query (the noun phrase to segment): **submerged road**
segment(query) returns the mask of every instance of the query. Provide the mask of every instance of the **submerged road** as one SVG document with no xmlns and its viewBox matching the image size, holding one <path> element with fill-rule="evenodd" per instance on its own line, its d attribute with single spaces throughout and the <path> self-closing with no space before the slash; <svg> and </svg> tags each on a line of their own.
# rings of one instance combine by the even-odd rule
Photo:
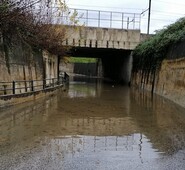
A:
<svg viewBox="0 0 185 170">
<path fill-rule="evenodd" d="M 155 95 L 152 101 L 148 93 L 141 93 L 136 90 L 130 89 L 126 87 L 106 85 L 95 79 L 79 80 L 70 83 L 66 91 L 60 90 L 57 95 L 47 98 L 5 109 L 0 111 L 0 169 L 5 170 L 101 170 L 185 170 L 185 110 L 177 105 L 161 97 Z"/>
</svg>

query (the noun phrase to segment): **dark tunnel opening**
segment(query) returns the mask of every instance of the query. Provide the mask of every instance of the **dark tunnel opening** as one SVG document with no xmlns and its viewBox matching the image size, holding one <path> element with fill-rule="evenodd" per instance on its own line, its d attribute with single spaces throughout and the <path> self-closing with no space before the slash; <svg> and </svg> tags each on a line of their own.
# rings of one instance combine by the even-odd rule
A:
<svg viewBox="0 0 185 170">
<path fill-rule="evenodd" d="M 130 82 L 132 66 L 132 59 L 131 50 L 113 49 L 109 49 L 101 48 L 103 49 L 97 48 L 90 48 L 80 47 L 76 48 L 76 47 L 70 50 L 69 56 L 78 57 L 94 58 L 98 58 L 98 61 L 96 66 L 97 68 L 97 76 L 101 76 L 106 80 L 112 83 L 117 84 L 124 84 L 128 85 Z"/>
</svg>

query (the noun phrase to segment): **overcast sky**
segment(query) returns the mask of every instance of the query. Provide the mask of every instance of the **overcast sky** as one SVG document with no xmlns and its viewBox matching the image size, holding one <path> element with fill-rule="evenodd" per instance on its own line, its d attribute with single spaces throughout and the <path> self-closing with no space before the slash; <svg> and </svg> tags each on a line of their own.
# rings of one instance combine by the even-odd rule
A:
<svg viewBox="0 0 185 170">
<path fill-rule="evenodd" d="M 185 16 L 185 1 L 183 0 L 152 0 L 151 11 L 151 16 L 150 33 L 154 33 L 155 29 L 156 30 L 162 29 L 165 26 L 175 22 L 178 19 Z M 66 0 L 66 4 L 71 8 L 93 9 L 98 10 L 114 11 L 119 12 L 124 12 L 141 13 L 147 9 L 148 9 L 149 0 Z M 147 31 L 147 25 L 148 11 L 147 11 L 142 15 L 141 16 L 141 31 L 144 33 L 148 32 Z"/>
</svg>

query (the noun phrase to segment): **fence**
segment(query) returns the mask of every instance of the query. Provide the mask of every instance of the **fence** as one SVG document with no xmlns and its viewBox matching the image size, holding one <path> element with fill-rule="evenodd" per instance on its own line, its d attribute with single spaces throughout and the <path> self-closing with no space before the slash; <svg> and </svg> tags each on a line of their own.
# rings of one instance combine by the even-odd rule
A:
<svg viewBox="0 0 185 170">
<path fill-rule="evenodd" d="M 70 8 L 67 10 L 69 11 L 64 13 L 60 16 L 55 16 L 54 18 L 54 22 L 60 23 L 60 22 L 67 25 L 71 25 L 75 23 L 76 20 L 79 25 L 82 25 L 90 27 L 101 27 L 108 28 L 127 29 L 140 29 L 141 15 L 140 13 L 128 13 L 120 12 L 104 11 L 94 10 L 82 9 L 78 9 Z M 76 14 L 77 15 L 72 15 L 72 14 Z M 74 17 L 69 17 L 72 16 Z M 61 19 L 62 17 L 62 21 Z"/>
<path fill-rule="evenodd" d="M 0 96 L 7 95 L 12 95 L 25 93 L 30 92 L 32 92 L 44 90 L 49 88 L 53 88 L 57 86 L 61 85 L 66 81 L 68 81 L 69 77 L 65 72 L 64 75 L 64 76 L 59 78 L 55 78 L 40 80 L 23 80 L 19 81 L 5 82 L 0 82 Z"/>
</svg>

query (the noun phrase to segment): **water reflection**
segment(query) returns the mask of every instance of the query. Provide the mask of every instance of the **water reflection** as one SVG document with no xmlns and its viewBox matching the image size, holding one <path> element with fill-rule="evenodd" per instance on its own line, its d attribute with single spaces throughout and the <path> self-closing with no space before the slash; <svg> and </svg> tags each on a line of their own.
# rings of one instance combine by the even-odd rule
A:
<svg viewBox="0 0 185 170">
<path fill-rule="evenodd" d="M 135 120 L 135 122 L 137 125 L 141 130 L 150 140 L 156 148 L 162 152 L 169 154 L 171 154 L 180 150 L 180 149 L 184 149 L 185 145 L 185 109 L 159 96 L 155 96 L 152 100 L 150 94 L 148 93 L 142 94 L 144 93 L 137 91 L 139 90 L 133 90 L 131 96 L 131 103 L 135 102 L 136 106 L 131 109 L 132 116 Z M 140 108 L 140 110 L 139 110 L 135 108 Z"/>
<path fill-rule="evenodd" d="M 100 95 L 101 94 L 101 90 L 102 80 L 100 79 L 87 77 L 85 76 L 75 76 L 71 78 L 71 81 L 68 90 L 68 95 L 70 98 L 79 97 L 96 97 Z"/>
<path fill-rule="evenodd" d="M 126 87 L 106 85 L 99 83 L 86 83 L 83 79 L 77 83 L 71 83 L 66 91 L 60 90 L 57 95 L 42 99 L 26 104 L 13 107 L 9 109 L 1 110 L 0 119 L 0 169 L 83 169 L 163 169 L 172 162 L 170 157 L 165 163 L 164 158 L 184 150 L 185 142 L 185 110 L 170 102 L 158 96 L 151 100 L 150 95 L 146 93 L 142 93 L 136 90 L 131 90 Z M 180 168 L 185 167 L 183 160 L 179 165 Z M 173 160 L 177 162 L 185 157 L 183 153 L 181 159 Z"/>
</svg>

